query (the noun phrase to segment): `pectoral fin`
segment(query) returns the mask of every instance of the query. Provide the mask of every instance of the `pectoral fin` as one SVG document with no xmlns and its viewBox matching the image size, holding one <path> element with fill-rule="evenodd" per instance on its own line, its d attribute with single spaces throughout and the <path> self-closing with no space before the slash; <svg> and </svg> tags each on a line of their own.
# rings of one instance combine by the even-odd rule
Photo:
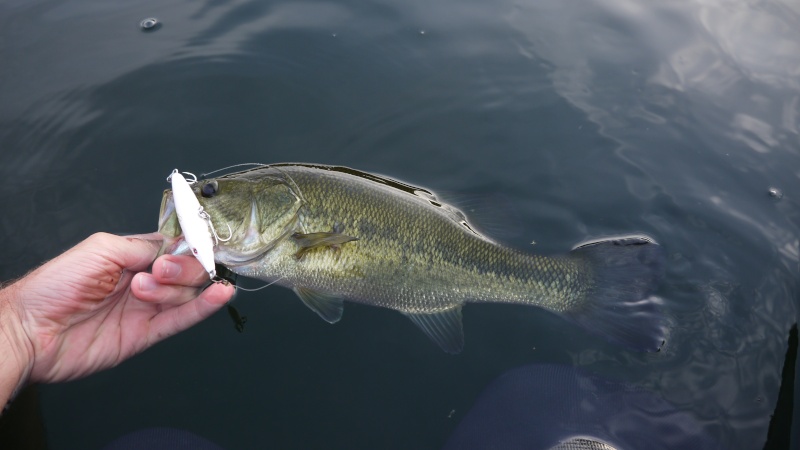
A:
<svg viewBox="0 0 800 450">
<path fill-rule="evenodd" d="M 337 322 L 341 319 L 343 312 L 343 303 L 342 299 L 327 294 L 303 287 L 296 287 L 292 289 L 301 299 L 305 305 L 315 312 L 326 321 L 332 324 Z"/>
<path fill-rule="evenodd" d="M 338 248 L 339 245 L 353 241 L 358 240 L 358 238 L 346 235 L 335 229 L 331 232 L 300 233 L 296 232 L 292 236 L 301 248 L 295 255 L 296 259 L 301 259 L 307 252 L 316 248 L 327 247 Z"/>
<path fill-rule="evenodd" d="M 405 313 L 425 334 L 435 342 L 446 352 L 452 354 L 457 354 L 463 349 L 464 341 L 462 322 L 461 305 L 455 307 L 438 313 L 430 314 L 417 314 Z"/>
</svg>

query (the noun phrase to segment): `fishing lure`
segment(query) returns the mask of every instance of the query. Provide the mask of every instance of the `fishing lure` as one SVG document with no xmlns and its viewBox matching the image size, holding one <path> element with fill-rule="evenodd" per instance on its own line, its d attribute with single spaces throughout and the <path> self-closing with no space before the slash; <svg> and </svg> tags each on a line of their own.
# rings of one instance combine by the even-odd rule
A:
<svg viewBox="0 0 800 450">
<path fill-rule="evenodd" d="M 189 246 L 193 254 L 208 273 L 211 279 L 215 279 L 216 275 L 213 246 L 214 242 L 211 237 L 218 239 L 208 216 L 199 203 L 188 182 L 176 168 L 166 180 L 171 182 L 174 205 L 185 241 Z M 190 173 L 193 178 L 192 184 L 198 179 Z"/>
</svg>

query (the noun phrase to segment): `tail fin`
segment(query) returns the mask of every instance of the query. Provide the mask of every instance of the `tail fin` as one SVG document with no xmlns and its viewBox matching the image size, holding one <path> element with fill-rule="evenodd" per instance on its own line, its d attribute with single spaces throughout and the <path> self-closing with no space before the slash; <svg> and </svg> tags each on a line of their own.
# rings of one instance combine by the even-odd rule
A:
<svg viewBox="0 0 800 450">
<path fill-rule="evenodd" d="M 649 238 L 641 236 L 631 236 L 596 241 L 580 245 L 570 253 L 571 257 L 583 259 L 588 262 L 593 272 L 593 284 L 587 295 L 586 303 L 565 314 L 586 328 L 634 350 L 643 351 L 659 351 L 665 340 L 665 318 L 660 310 L 660 299 L 650 296 L 663 274 L 665 256 L 663 248 Z"/>
</svg>

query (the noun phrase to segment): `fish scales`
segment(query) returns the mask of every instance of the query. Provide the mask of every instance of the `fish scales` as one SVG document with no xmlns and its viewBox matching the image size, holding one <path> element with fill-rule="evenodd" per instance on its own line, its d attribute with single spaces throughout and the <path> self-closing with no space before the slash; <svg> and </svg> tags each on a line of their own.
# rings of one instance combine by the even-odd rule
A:
<svg viewBox="0 0 800 450">
<path fill-rule="evenodd" d="M 587 282 L 577 261 L 529 255 L 500 245 L 456 222 L 447 212 L 432 206 L 428 200 L 385 186 L 376 186 L 369 180 L 336 172 L 315 172 L 282 168 L 297 184 L 308 205 L 300 213 L 300 226 L 306 230 L 330 230 L 338 221 L 343 227 L 343 232 L 358 236 L 359 240 L 334 252 L 323 249 L 310 253 L 300 263 L 289 257 L 281 259 L 282 264 L 263 267 L 259 277 L 285 277 L 286 284 L 310 286 L 359 302 L 414 313 L 438 312 L 464 302 L 500 302 L 530 304 L 560 312 L 581 299 Z M 297 251 L 290 246 L 285 250 L 288 256 Z"/>
</svg>

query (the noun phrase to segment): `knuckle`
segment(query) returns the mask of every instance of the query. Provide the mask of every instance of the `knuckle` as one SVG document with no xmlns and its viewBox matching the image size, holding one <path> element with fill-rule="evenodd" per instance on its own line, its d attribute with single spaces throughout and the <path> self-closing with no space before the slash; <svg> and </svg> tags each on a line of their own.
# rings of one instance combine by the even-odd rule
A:
<svg viewBox="0 0 800 450">
<path fill-rule="evenodd" d="M 116 237 L 116 236 L 109 233 L 103 232 L 96 232 L 89 236 L 85 241 L 85 242 L 89 244 L 96 245 L 105 246 L 111 243 Z"/>
</svg>

